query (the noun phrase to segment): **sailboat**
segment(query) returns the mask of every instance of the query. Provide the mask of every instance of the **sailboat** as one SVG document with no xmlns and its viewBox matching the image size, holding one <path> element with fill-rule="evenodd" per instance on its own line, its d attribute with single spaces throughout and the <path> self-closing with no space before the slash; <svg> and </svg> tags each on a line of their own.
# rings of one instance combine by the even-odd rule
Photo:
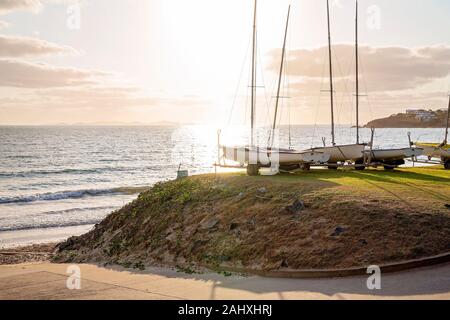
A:
<svg viewBox="0 0 450 320">
<path fill-rule="evenodd" d="M 329 164 L 331 164 L 328 169 L 337 169 L 336 163 L 340 162 L 351 161 L 356 161 L 361 160 L 363 156 L 363 152 L 365 148 L 365 144 L 360 144 L 359 141 L 355 144 L 343 145 L 337 145 L 336 142 L 335 132 L 334 109 L 334 95 L 333 72 L 332 55 L 331 34 L 330 15 L 330 11 L 329 0 L 327 0 L 327 13 L 328 35 L 328 43 L 329 65 L 330 92 L 331 112 L 331 126 L 332 146 L 313 148 L 309 151 L 322 152 L 330 155 Z"/>
<path fill-rule="evenodd" d="M 369 159 L 374 162 L 380 162 L 385 164 L 385 169 L 392 169 L 396 166 L 405 164 L 404 159 L 417 157 L 423 154 L 423 149 L 415 147 L 392 149 L 374 149 L 371 147 L 363 151 L 364 158 Z M 356 100 L 356 143 L 359 144 L 360 137 L 359 128 L 359 96 L 360 98 L 359 89 L 359 48 L 358 25 L 358 0 L 356 0 L 355 36 L 356 76 Z M 359 165 L 364 163 L 363 159 L 359 159 L 355 161 Z M 362 170 L 366 167 L 358 165 L 357 169 Z"/>
<path fill-rule="evenodd" d="M 260 167 L 270 167 L 275 164 L 281 169 L 291 169 L 302 164 L 311 164 L 315 163 L 322 164 L 329 160 L 330 155 L 326 153 L 314 150 L 302 151 L 298 151 L 289 149 L 273 148 L 274 137 L 276 127 L 281 85 L 286 47 L 287 34 L 289 25 L 290 11 L 291 6 L 289 6 L 286 24 L 279 77 L 273 129 L 271 139 L 271 145 L 263 148 L 255 146 L 256 93 L 256 74 L 257 66 L 256 51 L 257 17 L 257 0 L 254 0 L 254 7 L 253 30 L 252 53 L 251 99 L 251 142 L 250 146 L 236 147 L 221 146 L 223 157 L 228 160 L 240 163 L 242 166 L 247 165 L 247 171 L 248 175 L 258 175 Z"/>
<path fill-rule="evenodd" d="M 419 142 L 415 143 L 416 146 L 424 149 L 424 154 L 430 158 L 428 159 L 435 158 L 440 158 L 444 163 L 445 169 L 450 170 L 450 145 L 448 144 L 448 140 L 450 120 L 450 95 L 449 97 L 449 101 L 447 115 L 446 127 L 444 141 L 441 143 L 423 143 Z"/>
</svg>

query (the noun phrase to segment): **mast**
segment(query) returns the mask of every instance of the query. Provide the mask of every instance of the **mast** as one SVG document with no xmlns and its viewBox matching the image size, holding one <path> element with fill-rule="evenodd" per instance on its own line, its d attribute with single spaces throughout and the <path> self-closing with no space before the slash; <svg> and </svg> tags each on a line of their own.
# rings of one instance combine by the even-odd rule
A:
<svg viewBox="0 0 450 320">
<path fill-rule="evenodd" d="M 254 132 L 256 112 L 256 62 L 257 64 L 256 57 L 256 43 L 257 33 L 256 35 L 257 27 L 257 0 L 254 0 L 254 10 L 253 29 L 252 52 L 252 59 L 251 94 L 251 146 L 254 147 Z"/>
<path fill-rule="evenodd" d="M 355 46 L 356 68 L 356 137 L 356 144 L 359 144 L 359 137 L 360 139 L 359 132 L 359 57 L 358 30 L 358 0 L 356 0 L 356 8 L 355 39 Z"/>
<path fill-rule="evenodd" d="M 329 64 L 330 84 L 330 88 L 331 110 L 331 128 L 332 142 L 333 146 L 336 146 L 335 135 L 334 110 L 334 93 L 333 78 L 332 57 L 331 36 L 330 15 L 329 0 L 327 0 L 327 11 L 328 33 L 328 42 L 329 60 Z"/>
<path fill-rule="evenodd" d="M 445 135 L 444 145 L 446 145 L 448 142 L 449 129 L 450 121 L 450 94 L 449 97 L 449 102 L 447 116 L 446 130 Z"/>
<path fill-rule="evenodd" d="M 275 132 L 277 121 L 278 110 L 279 106 L 280 94 L 282 78 L 285 57 L 286 47 L 287 37 L 289 24 L 290 12 L 291 6 L 289 5 L 286 24 L 285 31 L 284 39 L 283 43 L 282 52 L 281 62 L 280 66 L 278 84 L 276 100 L 275 111 L 273 124 L 272 139 L 272 144 L 273 144 L 275 136 Z"/>
</svg>

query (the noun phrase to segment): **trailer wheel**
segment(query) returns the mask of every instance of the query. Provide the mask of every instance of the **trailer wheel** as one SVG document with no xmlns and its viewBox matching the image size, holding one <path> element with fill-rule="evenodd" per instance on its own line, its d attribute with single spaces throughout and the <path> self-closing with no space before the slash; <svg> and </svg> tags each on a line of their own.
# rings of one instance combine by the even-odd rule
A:
<svg viewBox="0 0 450 320">
<path fill-rule="evenodd" d="M 446 170 L 450 170 L 450 159 L 446 159 L 444 162 L 444 167 Z"/>
<path fill-rule="evenodd" d="M 360 159 L 361 160 L 356 160 L 355 163 L 357 166 L 354 168 L 357 170 L 362 171 L 366 169 L 366 167 L 364 165 L 364 160 Z"/>
<path fill-rule="evenodd" d="M 304 163 L 300 164 L 300 169 L 303 171 L 310 171 L 311 169 L 311 167 L 309 163 Z"/>
<path fill-rule="evenodd" d="M 247 175 L 250 176 L 258 176 L 259 174 L 259 166 L 254 164 L 249 164 L 247 167 Z"/>
<path fill-rule="evenodd" d="M 329 163 L 328 170 L 338 170 L 337 163 Z"/>
</svg>

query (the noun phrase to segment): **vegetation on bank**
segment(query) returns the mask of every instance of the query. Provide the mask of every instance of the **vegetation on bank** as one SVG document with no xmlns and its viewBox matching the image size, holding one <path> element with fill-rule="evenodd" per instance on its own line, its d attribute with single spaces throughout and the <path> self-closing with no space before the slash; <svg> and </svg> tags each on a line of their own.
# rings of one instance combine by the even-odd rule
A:
<svg viewBox="0 0 450 320">
<path fill-rule="evenodd" d="M 275 176 L 248 177 L 239 173 L 197 176 L 158 184 L 139 195 L 138 199 L 110 215 L 87 234 L 72 238 L 61 244 L 54 258 L 55 262 L 117 264 L 138 269 L 148 266 L 160 265 L 192 270 L 202 265 L 213 269 L 219 265 L 270 270 L 287 269 L 322 269 L 364 266 L 431 256 L 450 251 L 450 172 L 435 168 L 417 169 L 403 169 L 392 172 L 378 170 L 334 172 L 320 170 Z"/>
</svg>

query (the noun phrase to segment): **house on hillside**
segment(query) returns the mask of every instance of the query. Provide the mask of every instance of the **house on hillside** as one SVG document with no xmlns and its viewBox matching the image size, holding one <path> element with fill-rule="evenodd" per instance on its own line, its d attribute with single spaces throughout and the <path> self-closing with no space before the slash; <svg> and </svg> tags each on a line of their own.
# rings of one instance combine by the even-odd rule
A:
<svg viewBox="0 0 450 320">
<path fill-rule="evenodd" d="M 407 115 L 413 116 L 418 120 L 427 122 L 430 121 L 435 120 L 437 117 L 435 112 L 430 110 L 426 110 L 422 109 L 418 110 L 408 109 L 406 112 Z"/>
</svg>

